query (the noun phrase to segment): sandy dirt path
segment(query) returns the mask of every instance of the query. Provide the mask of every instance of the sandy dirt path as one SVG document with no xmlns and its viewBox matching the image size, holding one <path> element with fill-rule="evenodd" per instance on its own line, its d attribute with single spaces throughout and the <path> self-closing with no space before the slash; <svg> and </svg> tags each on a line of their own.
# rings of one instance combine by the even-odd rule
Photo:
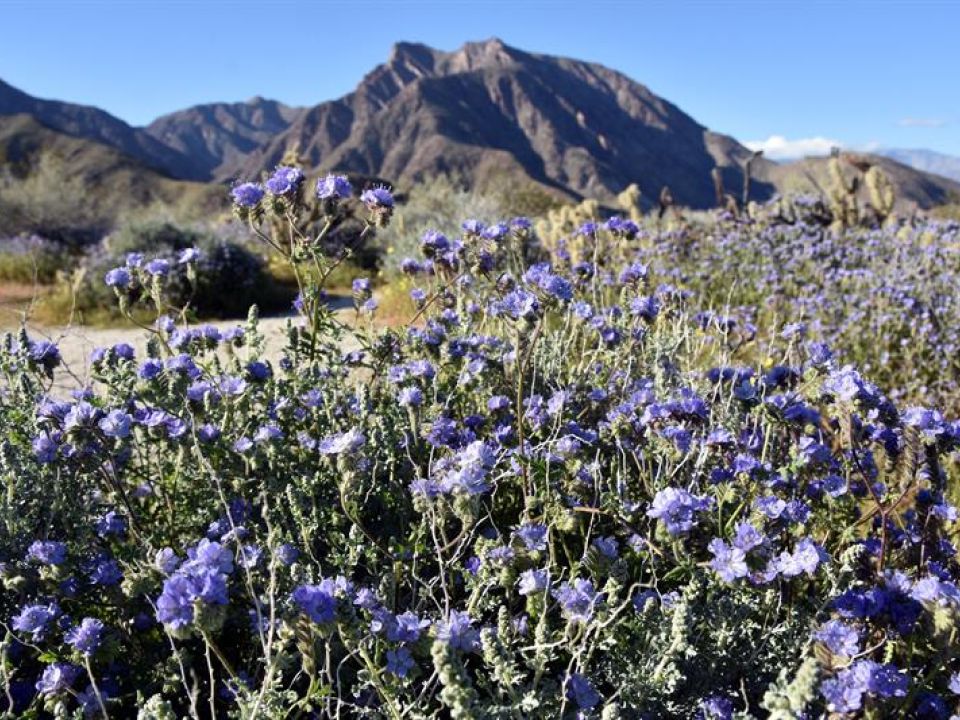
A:
<svg viewBox="0 0 960 720">
<path fill-rule="evenodd" d="M 125 342 L 135 348 L 137 358 L 143 358 L 149 333 L 137 327 L 92 328 L 88 327 L 32 327 L 28 324 L 28 332 L 32 338 L 43 338 L 55 342 L 60 350 L 63 368 L 58 368 L 54 387 L 59 390 L 69 390 L 89 383 L 90 375 L 90 356 L 95 348 L 111 346 Z M 261 318 L 259 326 L 266 340 L 267 356 L 275 361 L 286 341 L 285 337 L 286 317 Z M 212 325 L 222 330 L 245 324 L 243 320 L 203 322 L 199 325 Z"/>
<path fill-rule="evenodd" d="M 63 394 L 90 383 L 90 356 L 94 349 L 126 343 L 133 347 L 138 359 L 144 357 L 149 332 L 130 324 L 104 328 L 80 326 L 51 327 L 28 323 L 26 327 L 31 338 L 49 340 L 57 344 L 62 358 L 62 367 L 57 369 L 53 389 L 56 394 Z M 286 328 L 288 321 L 298 322 L 294 316 L 273 316 L 259 319 L 259 329 L 265 338 L 266 358 L 275 362 L 286 343 Z M 355 319 L 351 301 L 346 298 L 336 298 L 331 303 L 341 321 L 349 323 Z M 210 325 L 223 330 L 247 324 L 245 319 L 198 322 L 197 327 Z M 17 326 L 6 323 L 5 330 L 16 332 Z"/>
</svg>

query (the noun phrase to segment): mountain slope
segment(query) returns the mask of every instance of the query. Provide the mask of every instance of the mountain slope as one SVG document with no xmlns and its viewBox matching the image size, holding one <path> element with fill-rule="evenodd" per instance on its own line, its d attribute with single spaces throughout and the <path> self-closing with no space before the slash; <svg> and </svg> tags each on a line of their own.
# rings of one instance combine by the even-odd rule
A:
<svg viewBox="0 0 960 720">
<path fill-rule="evenodd" d="M 57 101 L 35 98 L 0 80 L 0 116 L 28 115 L 47 128 L 72 137 L 94 141 L 113 148 L 171 176 L 178 176 L 180 168 L 189 161 L 175 150 L 165 145 L 151 136 L 98 108 Z"/>
<path fill-rule="evenodd" d="M 108 227 L 125 213 L 144 209 L 154 204 L 161 204 L 183 215 L 199 217 L 227 206 L 222 186 L 174 180 L 144 166 L 139 160 L 126 155 L 107 145 L 58 132 L 41 124 L 32 116 L 21 114 L 0 117 L 0 165 L 4 171 L 0 189 L 0 207 L 9 207 L 14 204 L 30 209 L 48 208 L 41 214 L 52 214 L 51 208 L 63 207 L 65 213 L 83 214 L 83 222 L 95 227 Z M 35 195 L 16 202 L 26 189 Z M 51 217 L 39 217 L 37 221 L 43 223 L 51 221 Z M 70 192 L 77 197 L 65 197 Z M 78 226 L 83 223 L 75 217 Z"/>
<path fill-rule="evenodd" d="M 0 81 L 0 116 L 28 115 L 50 129 L 79 139 L 90 140 L 106 145 L 174 178 L 202 181 L 226 179 L 219 171 L 223 165 L 235 166 L 248 154 L 286 129 L 303 110 L 258 97 L 239 103 L 215 103 L 196 106 L 158 118 L 145 128 L 133 127 L 104 111 L 94 107 L 37 98 Z"/>
<path fill-rule="evenodd" d="M 960 182 L 960 157 L 945 154 L 925 149 L 897 149 L 889 148 L 879 150 L 878 153 L 921 171 L 942 176 Z"/>
<path fill-rule="evenodd" d="M 252 155 L 238 168 L 238 175 L 252 176 L 277 164 L 287 151 L 294 148 L 315 171 L 336 170 L 408 183 L 438 172 L 455 172 L 477 186 L 494 181 L 501 175 L 521 175 L 571 196 L 588 196 L 609 201 L 630 182 L 637 182 L 648 198 L 656 197 L 663 185 L 669 185 L 679 202 L 699 207 L 712 206 L 715 194 L 709 171 L 719 164 L 730 187 L 740 186 L 740 165 L 752 153 L 731 138 L 713 133 L 642 85 L 601 65 L 523 52 L 494 39 L 445 53 L 419 44 L 396 44 L 388 61 L 368 74 L 351 95 L 306 110 L 289 128 Z M 767 196 L 773 189 L 757 183 L 757 196 Z"/>
<path fill-rule="evenodd" d="M 302 109 L 289 107 L 275 101 L 256 97 L 244 103 L 218 103 L 196 106 L 158 118 L 144 129 L 147 134 L 166 146 L 179 152 L 188 161 L 177 172 L 177 176 L 205 180 L 221 180 L 230 178 L 230 168 L 235 168 L 247 155 L 285 130 L 302 113 Z"/>
<path fill-rule="evenodd" d="M 896 208 L 901 212 L 909 212 L 917 208 L 926 209 L 955 201 L 960 195 L 960 182 L 922 172 L 890 158 L 875 154 L 847 153 L 854 161 L 879 166 L 887 176 L 895 188 Z M 818 193 L 826 195 L 831 185 L 830 173 L 828 167 L 829 159 L 824 157 L 811 157 L 781 165 L 767 165 L 760 171 L 761 178 L 776 186 L 780 193 Z M 862 201 L 869 201 L 869 192 L 862 182 L 859 194 Z M 848 167 L 848 171 L 852 177 L 855 171 Z"/>
<path fill-rule="evenodd" d="M 753 153 L 730 136 L 713 132 L 641 84 L 598 64 L 520 51 L 494 39 L 447 52 L 412 43 L 395 44 L 387 61 L 369 72 L 349 95 L 308 108 L 294 108 L 258 97 L 246 102 L 199 105 L 160 117 L 145 128 L 135 128 L 96 108 L 34 98 L 0 81 L 0 116 L 26 115 L 57 134 L 94 142 L 173 178 L 221 182 L 255 178 L 272 169 L 292 150 L 312 173 L 339 171 L 404 186 L 438 173 L 452 174 L 478 189 L 513 179 L 533 182 L 567 198 L 593 197 L 609 205 L 627 184 L 638 183 L 649 206 L 668 185 L 677 203 L 703 209 L 716 204 L 711 170 L 720 168 L 726 191 L 740 197 L 743 165 Z M 780 165 L 761 158 L 754 163 L 752 199 L 764 200 L 776 192 L 807 191 L 826 186 L 825 161 L 812 159 Z M 958 192 L 956 183 L 889 160 L 878 160 L 893 180 L 902 207 L 929 207 L 949 200 Z"/>
</svg>

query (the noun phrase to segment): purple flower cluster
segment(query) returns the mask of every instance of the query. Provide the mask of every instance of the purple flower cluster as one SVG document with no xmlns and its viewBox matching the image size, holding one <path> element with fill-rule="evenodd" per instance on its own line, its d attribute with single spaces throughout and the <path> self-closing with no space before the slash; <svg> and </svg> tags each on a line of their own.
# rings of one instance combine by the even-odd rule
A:
<svg viewBox="0 0 960 720">
<path fill-rule="evenodd" d="M 697 524 L 697 515 L 710 509 L 714 503 L 710 497 L 698 497 L 681 488 L 668 487 L 658 492 L 654 497 L 650 508 L 647 513 L 650 517 L 660 520 L 669 534 L 674 535 L 681 535 L 690 531 Z"/>
<path fill-rule="evenodd" d="M 262 186 L 256 183 L 247 182 L 235 186 L 231 192 L 234 203 L 239 207 L 246 209 L 253 209 L 258 205 L 264 196 L 264 190 Z"/>
<path fill-rule="evenodd" d="M 293 196 L 299 188 L 304 179 L 304 174 L 299 168 L 288 166 L 278 166 L 265 183 L 266 189 L 273 195 L 277 197 L 284 197 L 288 198 Z"/>
<path fill-rule="evenodd" d="M 827 709 L 832 712 L 843 713 L 851 713 L 861 709 L 863 705 L 864 697 L 875 696 L 881 698 L 902 697 L 906 695 L 909 685 L 909 678 L 892 665 L 879 663 L 869 660 L 861 660 L 838 673 L 836 677 L 827 680 L 822 684 L 821 691 L 827 702 Z"/>
<path fill-rule="evenodd" d="M 295 589 L 291 596 L 292 603 L 313 622 L 319 624 L 327 624 L 333 622 L 336 616 L 337 605 L 336 592 L 337 588 L 334 580 L 325 579 L 316 585 L 303 585 Z"/>
<path fill-rule="evenodd" d="M 188 550 L 187 557 L 182 563 L 171 556 L 165 563 L 165 567 L 170 569 L 161 594 L 156 601 L 156 619 L 175 632 L 187 629 L 195 622 L 197 609 L 214 606 L 223 606 L 228 603 L 229 579 L 234 569 L 233 553 L 219 543 L 204 539 Z"/>
<path fill-rule="evenodd" d="M 734 251 L 691 243 L 690 229 L 659 232 L 618 217 L 584 223 L 566 238 L 539 238 L 529 222 L 466 221 L 454 236 L 430 230 L 420 240 L 421 257 L 402 266 L 421 312 L 409 328 L 355 328 L 324 309 L 312 279 L 341 261 L 337 248 L 370 236 L 397 206 L 389 190 L 369 187 L 359 198 L 369 212 L 340 212 L 354 190 L 343 176 L 322 177 L 309 198 L 301 171 L 281 166 L 264 183 L 232 190 L 240 216 L 255 222 L 305 220 L 290 236 L 303 292 L 284 341 L 265 346 L 255 316 L 241 329 L 178 325 L 159 316 L 144 350 L 120 344 L 95 353 L 91 388 L 45 398 L 57 355 L 52 345 L 7 339 L 0 361 L 28 381 L 5 387 L 0 414 L 13 429 L 2 456 L 19 512 L 0 564 L 9 626 L 18 639 L 5 658 L 28 683 L 20 712 L 40 693 L 76 712 L 96 712 L 103 697 L 121 714 L 133 712 L 140 688 L 164 688 L 160 701 L 187 713 L 192 699 L 167 682 L 171 672 L 210 691 L 211 714 L 236 714 L 236 702 L 266 700 L 281 713 L 449 715 L 457 702 L 479 715 L 501 715 L 507 702 L 532 715 L 730 718 L 780 701 L 786 678 L 798 716 L 873 714 L 940 717 L 956 711 L 960 676 L 947 628 L 960 607 L 960 580 L 954 534 L 960 514 L 948 501 L 960 430 L 948 407 L 893 402 L 872 371 L 817 343 L 823 325 L 809 312 L 784 324 L 764 310 L 716 301 L 702 314 L 688 288 L 716 281 L 684 270 L 699 254 Z M 161 296 L 200 255 L 185 251 L 164 259 L 135 255 L 107 275 L 123 304 L 145 290 Z M 350 285 L 358 309 L 372 309 L 373 283 L 360 277 Z M 72 666 L 52 659 L 69 657 L 91 669 L 90 688 Z M 748 229 L 733 227 L 715 245 L 734 244 Z"/>
<path fill-rule="evenodd" d="M 316 192 L 318 199 L 329 201 L 339 201 L 349 198 L 353 192 L 352 186 L 346 177 L 338 175 L 329 174 L 317 180 Z"/>
<path fill-rule="evenodd" d="M 105 627 L 102 621 L 92 618 L 84 618 L 81 623 L 68 631 L 65 636 L 66 642 L 82 654 L 88 656 L 93 655 L 100 645 L 104 628 Z"/>
</svg>

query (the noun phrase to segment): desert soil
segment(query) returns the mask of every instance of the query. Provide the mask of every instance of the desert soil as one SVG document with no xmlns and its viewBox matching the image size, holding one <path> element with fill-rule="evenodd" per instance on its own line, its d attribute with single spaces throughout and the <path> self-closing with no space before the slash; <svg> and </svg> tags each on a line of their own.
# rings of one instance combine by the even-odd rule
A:
<svg viewBox="0 0 960 720">
<path fill-rule="evenodd" d="M 58 344 L 62 358 L 62 367 L 58 369 L 54 389 L 64 391 L 87 385 L 90 379 L 89 357 L 96 347 L 107 347 L 124 342 L 134 347 L 138 358 L 143 358 L 148 332 L 135 327 L 92 328 L 88 327 L 33 327 L 27 324 L 30 337 L 48 339 Z M 284 331 L 288 318 L 284 317 L 261 318 L 260 329 L 266 339 L 267 357 L 272 360 L 278 359 L 280 349 L 286 343 Z M 215 326 L 224 330 L 245 322 L 234 320 L 230 321 L 216 321 L 202 324 Z"/>
<path fill-rule="evenodd" d="M 95 348 L 112 346 L 124 342 L 134 347 L 138 358 L 142 358 L 149 335 L 146 331 L 130 324 L 107 327 L 67 326 L 50 327 L 33 323 L 28 320 L 25 327 L 32 338 L 50 340 L 58 345 L 62 359 L 62 366 L 57 371 L 52 391 L 57 395 L 90 384 L 90 355 Z M 0 330 L 14 332 L 20 327 L 34 289 L 0 283 Z M 284 316 L 260 318 L 259 328 L 266 340 L 266 355 L 268 360 L 276 360 L 286 342 L 285 330 L 289 317 Z M 343 322 L 350 322 L 354 316 L 351 300 L 339 297 L 330 301 Z M 222 330 L 245 324 L 245 319 L 201 322 L 197 325 L 212 325 Z"/>
</svg>

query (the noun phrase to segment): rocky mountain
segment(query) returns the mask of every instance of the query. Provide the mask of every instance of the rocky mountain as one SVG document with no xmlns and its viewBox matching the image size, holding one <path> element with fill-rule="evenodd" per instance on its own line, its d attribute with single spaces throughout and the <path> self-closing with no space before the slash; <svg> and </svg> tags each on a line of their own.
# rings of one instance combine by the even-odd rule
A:
<svg viewBox="0 0 960 720">
<path fill-rule="evenodd" d="M 637 182 L 647 197 L 654 197 L 668 184 L 679 202 L 700 207 L 712 205 L 714 197 L 710 169 L 720 165 L 729 184 L 739 187 L 740 167 L 751 152 L 731 138 L 712 132 L 644 86 L 602 65 L 524 52 L 495 39 L 444 52 L 419 44 L 396 44 L 387 62 L 366 75 L 352 94 L 305 110 L 286 130 L 255 152 L 238 169 L 237 175 L 252 176 L 276 164 L 288 150 L 295 149 L 314 171 L 339 170 L 406 183 L 440 172 L 455 173 L 477 186 L 517 174 L 573 197 L 589 196 L 607 201 L 631 182 Z M 758 195 L 768 194 L 773 189 L 757 185 Z"/>
<path fill-rule="evenodd" d="M 878 153 L 923 172 L 942 176 L 960 182 L 960 157 L 955 156 L 924 149 L 898 149 L 888 148 L 879 150 Z"/>
<path fill-rule="evenodd" d="M 284 131 L 303 113 L 302 109 L 289 107 L 278 102 L 254 96 L 250 101 L 239 103 L 217 103 L 197 106 L 159 117 L 144 129 L 145 133 L 183 156 L 187 162 L 176 173 L 180 177 L 202 180 L 218 180 L 229 179 L 230 172 L 245 160 L 246 156 Z"/>
<path fill-rule="evenodd" d="M 389 182 L 400 188 L 436 173 L 452 174 L 478 188 L 517 179 L 537 184 L 567 198 L 593 197 L 609 204 L 627 184 L 638 183 L 649 205 L 667 185 L 679 204 L 702 208 L 716 204 L 711 170 L 719 167 L 726 189 L 740 196 L 743 167 L 752 152 L 731 137 L 710 130 L 639 83 L 603 65 L 521 51 L 493 38 L 448 52 L 413 43 L 395 44 L 387 61 L 370 71 L 349 95 L 308 108 L 294 108 L 258 97 L 246 102 L 201 105 L 160 117 L 145 128 L 135 128 L 96 108 L 38 99 L 0 82 L 0 117 L 27 116 L 57 135 L 92 142 L 172 179 L 223 183 L 260 177 L 293 151 L 313 173 L 336 171 Z M 779 165 L 761 158 L 753 164 L 752 198 L 759 200 L 792 189 L 815 189 L 825 177 L 817 159 Z M 955 196 L 958 185 L 885 158 L 900 199 L 926 208 Z"/>
<path fill-rule="evenodd" d="M 0 116 L 28 115 L 46 128 L 71 137 L 93 141 L 110 147 L 151 167 L 174 177 L 181 177 L 180 170 L 188 160 L 172 148 L 155 139 L 150 135 L 95 107 L 36 98 L 0 80 Z"/>
<path fill-rule="evenodd" d="M 125 213 L 141 211 L 152 206 L 162 206 L 178 212 L 182 217 L 202 217 L 226 208 L 226 198 L 222 186 L 177 180 L 144 165 L 141 161 L 106 144 L 77 137 L 51 129 L 29 114 L 0 116 L 0 234 L 17 232 L 19 223 L 33 228 L 44 227 L 50 237 L 59 236 L 68 230 L 108 228 Z"/>
<path fill-rule="evenodd" d="M 37 98 L 0 81 L 0 116 L 28 115 L 47 128 L 75 138 L 93 141 L 110 147 L 174 178 L 199 181 L 220 180 L 218 170 L 225 165 L 234 166 L 257 148 L 288 128 L 302 110 L 259 97 L 241 103 L 215 103 L 193 107 L 158 118 L 145 128 L 133 127 L 106 112 L 94 107 Z"/>
<path fill-rule="evenodd" d="M 855 173 L 854 166 L 866 167 L 872 165 L 880 166 L 895 188 L 896 206 L 899 212 L 909 212 L 917 208 L 928 208 L 957 201 L 960 196 L 960 182 L 923 172 L 891 158 L 879 154 L 855 153 L 844 153 L 846 167 L 851 176 Z M 779 193 L 810 193 L 827 195 L 831 184 L 827 157 L 809 157 L 788 163 L 764 165 L 758 172 L 761 179 L 776 187 Z M 862 202 L 869 202 L 869 191 L 862 182 L 859 194 Z"/>
</svg>

